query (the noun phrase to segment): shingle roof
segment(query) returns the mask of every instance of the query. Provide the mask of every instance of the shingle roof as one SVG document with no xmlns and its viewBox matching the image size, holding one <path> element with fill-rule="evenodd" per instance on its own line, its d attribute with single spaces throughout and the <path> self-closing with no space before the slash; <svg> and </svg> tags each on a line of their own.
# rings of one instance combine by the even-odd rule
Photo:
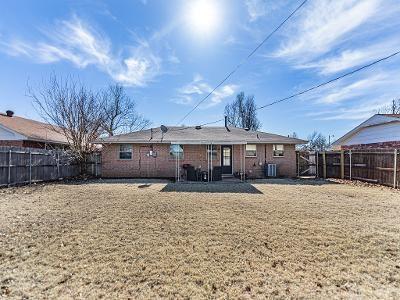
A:
<svg viewBox="0 0 400 300">
<path fill-rule="evenodd" d="M 24 136 L 29 140 L 35 141 L 50 142 L 64 144 L 68 143 L 66 137 L 62 134 L 60 128 L 60 133 L 53 130 L 52 125 L 33 120 L 20 117 L 16 116 L 9 117 L 0 113 L 0 125 L 1 125 Z"/>
<path fill-rule="evenodd" d="M 400 114 L 377 114 L 380 115 L 389 117 L 400 118 Z"/>
<path fill-rule="evenodd" d="M 367 127 L 375 126 L 383 124 L 391 123 L 400 121 L 400 114 L 374 114 L 374 115 L 366 120 L 356 127 L 351 130 L 341 137 L 334 142 L 333 141 L 332 146 L 338 146 L 345 145 L 347 140 L 352 136 Z"/>
<path fill-rule="evenodd" d="M 224 127 L 202 127 L 200 130 L 193 127 L 168 127 L 168 131 L 163 135 L 160 128 L 155 128 L 104 138 L 97 141 L 99 143 L 183 143 L 192 144 L 227 143 L 235 144 L 250 143 L 269 143 L 292 144 L 302 144 L 307 142 L 300 139 L 287 137 L 275 134 L 267 133 L 259 131 L 248 131 L 241 128 L 229 127 L 229 131 Z"/>
</svg>

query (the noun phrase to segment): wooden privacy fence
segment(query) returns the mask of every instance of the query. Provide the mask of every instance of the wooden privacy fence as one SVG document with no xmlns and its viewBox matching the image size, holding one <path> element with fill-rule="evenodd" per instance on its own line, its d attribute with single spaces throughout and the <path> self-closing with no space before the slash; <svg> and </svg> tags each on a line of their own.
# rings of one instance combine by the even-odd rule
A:
<svg viewBox="0 0 400 300">
<path fill-rule="evenodd" d="M 400 150 L 349 150 L 347 151 L 336 151 L 316 152 L 308 155 L 315 156 L 315 159 L 311 160 L 308 156 L 308 160 L 313 161 L 308 165 L 315 167 L 316 177 L 327 178 L 335 178 L 355 180 L 360 180 L 399 188 L 400 180 Z M 305 156 L 298 152 L 298 175 L 301 175 L 302 169 L 307 168 L 301 165 L 301 157 Z"/>
<path fill-rule="evenodd" d="M 96 153 L 88 155 L 83 166 L 83 171 L 74 157 L 68 152 L 60 150 L 51 150 L 28 148 L 0 146 L 0 186 L 8 186 L 18 184 L 24 184 L 42 181 L 48 181 L 77 176 L 83 173 L 88 175 L 101 176 L 101 155 Z"/>
</svg>

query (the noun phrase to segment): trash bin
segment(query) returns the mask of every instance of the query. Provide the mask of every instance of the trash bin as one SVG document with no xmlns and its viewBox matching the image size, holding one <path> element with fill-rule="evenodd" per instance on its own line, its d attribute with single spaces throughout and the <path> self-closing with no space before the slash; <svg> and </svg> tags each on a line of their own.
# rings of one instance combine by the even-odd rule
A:
<svg viewBox="0 0 400 300">
<path fill-rule="evenodd" d="M 190 181 L 197 181 L 197 178 L 196 171 L 194 167 L 189 165 L 189 167 L 188 165 L 186 169 L 187 175 L 187 180 Z"/>
<path fill-rule="evenodd" d="M 216 166 L 214 167 L 213 168 L 213 181 L 221 181 L 222 179 L 222 167 L 220 166 Z"/>
<path fill-rule="evenodd" d="M 201 179 L 203 182 L 207 182 L 208 180 L 208 172 L 207 171 L 203 171 L 201 174 Z"/>
</svg>

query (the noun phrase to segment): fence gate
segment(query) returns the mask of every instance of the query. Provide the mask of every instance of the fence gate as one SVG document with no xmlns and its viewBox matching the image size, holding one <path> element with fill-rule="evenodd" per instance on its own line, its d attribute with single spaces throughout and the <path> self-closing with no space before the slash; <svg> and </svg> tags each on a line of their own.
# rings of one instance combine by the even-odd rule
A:
<svg viewBox="0 0 400 300">
<path fill-rule="evenodd" d="M 302 151 L 297 151 L 297 173 L 298 177 L 309 176 L 319 177 L 318 176 L 318 165 L 317 154 L 316 152 Z"/>
</svg>

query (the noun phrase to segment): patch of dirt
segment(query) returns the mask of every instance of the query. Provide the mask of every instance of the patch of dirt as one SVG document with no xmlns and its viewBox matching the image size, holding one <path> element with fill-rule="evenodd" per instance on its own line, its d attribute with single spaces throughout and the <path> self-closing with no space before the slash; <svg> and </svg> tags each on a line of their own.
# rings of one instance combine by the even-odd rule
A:
<svg viewBox="0 0 400 300">
<path fill-rule="evenodd" d="M 198 191 L 160 192 L 167 184 L 108 181 L 92 181 L 81 184 L 55 184 L 5 189 L 0 194 L 0 298 L 238 298 L 400 298 L 400 192 L 384 188 L 302 181 L 277 180 L 252 184 L 261 193 L 210 193 Z"/>
</svg>

